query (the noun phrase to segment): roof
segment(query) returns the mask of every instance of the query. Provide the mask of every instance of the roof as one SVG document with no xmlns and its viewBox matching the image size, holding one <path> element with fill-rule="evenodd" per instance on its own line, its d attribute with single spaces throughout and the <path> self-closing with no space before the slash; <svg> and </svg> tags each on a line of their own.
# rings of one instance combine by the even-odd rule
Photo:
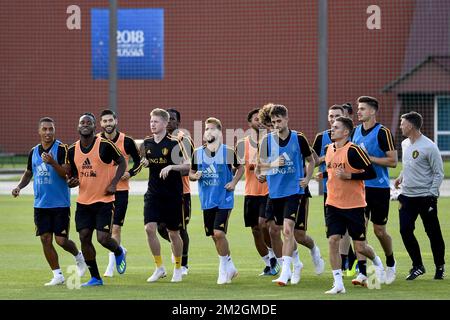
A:
<svg viewBox="0 0 450 320">
<path fill-rule="evenodd" d="M 385 86 L 382 90 L 382 92 L 390 92 L 395 90 L 399 85 L 403 83 L 411 80 L 418 74 L 424 71 L 428 68 L 431 68 L 435 71 L 430 73 L 426 78 L 428 81 L 436 79 L 436 83 L 441 83 L 440 78 L 436 74 L 436 70 L 439 71 L 439 75 L 445 74 L 444 75 L 450 82 L 450 55 L 436 56 L 431 55 L 409 70 L 403 74 L 398 78 Z M 450 91 L 450 87 L 444 87 L 445 91 Z M 423 82 L 424 80 L 422 79 L 418 82 Z M 442 91 L 438 89 L 440 88 L 436 88 L 437 91 Z M 428 89 L 424 91 L 429 91 Z"/>
</svg>

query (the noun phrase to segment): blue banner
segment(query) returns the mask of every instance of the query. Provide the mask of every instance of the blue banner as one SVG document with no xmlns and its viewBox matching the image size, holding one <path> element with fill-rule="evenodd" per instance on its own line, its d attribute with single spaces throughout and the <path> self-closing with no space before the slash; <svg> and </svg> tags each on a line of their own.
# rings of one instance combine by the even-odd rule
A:
<svg viewBox="0 0 450 320">
<path fill-rule="evenodd" d="M 164 9 L 118 9 L 117 52 L 117 57 L 118 79 L 163 79 L 164 71 Z M 92 73 L 93 79 L 109 79 L 109 9 L 103 9 L 93 8 L 91 11 L 91 35 L 92 57 Z"/>
</svg>

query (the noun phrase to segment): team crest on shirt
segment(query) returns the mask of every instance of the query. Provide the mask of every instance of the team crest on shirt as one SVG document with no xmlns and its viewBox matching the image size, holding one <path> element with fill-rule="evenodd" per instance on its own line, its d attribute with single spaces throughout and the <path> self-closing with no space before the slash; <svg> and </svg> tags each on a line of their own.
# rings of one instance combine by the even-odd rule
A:
<svg viewBox="0 0 450 320">
<path fill-rule="evenodd" d="M 166 148 L 163 148 L 161 151 L 164 156 L 167 156 L 169 152 L 170 151 Z"/>
<path fill-rule="evenodd" d="M 412 154 L 413 159 L 416 159 L 419 155 L 419 151 L 418 150 L 414 150 L 412 153 Z"/>
</svg>

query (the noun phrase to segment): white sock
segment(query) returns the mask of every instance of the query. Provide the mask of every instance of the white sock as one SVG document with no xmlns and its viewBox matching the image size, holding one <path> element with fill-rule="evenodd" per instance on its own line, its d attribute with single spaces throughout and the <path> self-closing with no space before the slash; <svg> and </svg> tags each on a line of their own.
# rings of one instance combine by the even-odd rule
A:
<svg viewBox="0 0 450 320">
<path fill-rule="evenodd" d="M 109 265 L 114 266 L 115 264 L 115 256 L 113 252 L 109 252 Z"/>
<path fill-rule="evenodd" d="M 284 273 L 290 271 L 291 267 L 292 257 L 290 256 L 283 256 L 282 273 Z"/>
<path fill-rule="evenodd" d="M 269 259 L 271 259 L 275 257 L 275 255 L 273 249 L 269 247 L 267 247 L 268 251 Z"/>
<path fill-rule="evenodd" d="M 333 275 L 334 279 L 334 285 L 337 287 L 343 287 L 342 270 L 340 269 L 336 269 L 338 270 L 332 270 Z"/>
<path fill-rule="evenodd" d="M 228 256 L 220 256 L 219 254 L 219 271 L 222 270 L 226 270 L 226 266 L 228 261 Z"/>
<path fill-rule="evenodd" d="M 311 250 L 310 248 L 310 252 L 311 256 L 315 256 L 316 255 L 318 251 L 318 248 L 315 244 L 314 246 Z"/>
<path fill-rule="evenodd" d="M 84 261 L 84 257 L 81 251 L 79 252 L 78 253 L 75 257 L 74 255 L 74 257 L 77 262 L 80 261 Z"/>
<path fill-rule="evenodd" d="M 56 270 L 52 270 L 53 274 L 54 277 L 58 277 L 63 276 L 61 269 L 54 269 Z"/>
<path fill-rule="evenodd" d="M 270 267 L 270 259 L 269 254 L 268 254 L 264 256 L 262 257 L 261 257 L 267 267 Z"/>
<path fill-rule="evenodd" d="M 277 257 L 276 260 L 277 258 L 277 263 L 281 265 L 283 264 L 283 258 L 282 257 L 280 258 Z"/>
<path fill-rule="evenodd" d="M 297 266 L 299 266 L 301 263 L 298 252 L 297 248 L 296 250 L 293 251 L 292 258 L 292 263 L 294 267 Z"/>
<path fill-rule="evenodd" d="M 372 261 L 374 265 L 379 267 L 383 267 L 383 264 L 380 258 L 378 257 L 380 256 L 375 256 L 375 257 Z"/>
<path fill-rule="evenodd" d="M 235 266 L 232 260 L 231 256 L 227 256 L 227 263 L 231 268 L 235 269 Z"/>
</svg>

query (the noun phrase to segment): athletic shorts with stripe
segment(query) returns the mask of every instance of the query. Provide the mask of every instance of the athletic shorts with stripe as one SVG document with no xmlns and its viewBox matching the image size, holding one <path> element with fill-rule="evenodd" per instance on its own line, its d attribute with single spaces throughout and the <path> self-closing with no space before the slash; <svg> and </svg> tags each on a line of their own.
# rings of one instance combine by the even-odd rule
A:
<svg viewBox="0 0 450 320">
<path fill-rule="evenodd" d="M 70 225 L 70 207 L 61 207 L 57 208 L 34 208 L 34 221 L 36 229 L 36 237 L 46 233 L 53 233 L 57 236 L 62 237 L 68 237 Z"/>
<path fill-rule="evenodd" d="M 365 187 L 366 194 L 366 198 L 367 206 L 365 212 L 366 218 L 371 220 L 373 224 L 380 225 L 386 225 L 388 220 L 390 201 L 390 188 L 381 188 Z"/>
<path fill-rule="evenodd" d="M 129 190 L 124 190 L 122 191 L 116 191 L 115 195 L 115 199 L 114 203 L 115 207 L 115 211 L 114 215 L 113 224 L 116 225 L 123 226 L 128 205 Z"/>
<path fill-rule="evenodd" d="M 165 223 L 167 229 L 174 231 L 179 230 L 184 228 L 183 212 L 182 195 L 174 195 L 170 197 L 163 196 L 146 193 L 144 196 L 144 225 L 151 222 L 160 223 Z"/>
<path fill-rule="evenodd" d="M 333 206 L 327 205 L 326 226 L 326 231 L 327 237 L 334 235 L 344 235 L 348 229 L 350 237 L 355 241 L 364 241 L 366 238 L 365 215 L 364 211 L 364 207 L 347 209 L 343 209 L 337 208 Z"/>
<path fill-rule="evenodd" d="M 77 203 L 76 208 L 75 220 L 77 232 L 84 229 L 96 230 L 104 232 L 111 233 L 114 213 L 114 202 L 97 202 L 95 203 L 86 205 L 84 204 Z"/>
<path fill-rule="evenodd" d="M 244 201 L 244 219 L 245 227 L 254 227 L 259 225 L 259 217 L 266 218 L 266 208 L 268 197 L 267 195 L 265 196 L 245 196 Z"/>
<path fill-rule="evenodd" d="M 283 225 L 285 218 L 291 220 L 296 221 L 299 213 L 300 202 L 301 194 L 295 194 L 286 197 L 278 198 L 271 199 L 271 198 L 267 201 L 266 214 L 267 219 L 273 218 L 273 219 L 277 225 Z"/>
<path fill-rule="evenodd" d="M 216 206 L 215 208 L 203 210 L 203 215 L 205 232 L 206 236 L 210 236 L 214 235 L 214 230 L 218 230 L 223 231 L 226 235 L 228 226 L 229 216 L 231 212 L 231 209 L 220 209 Z"/>
</svg>

